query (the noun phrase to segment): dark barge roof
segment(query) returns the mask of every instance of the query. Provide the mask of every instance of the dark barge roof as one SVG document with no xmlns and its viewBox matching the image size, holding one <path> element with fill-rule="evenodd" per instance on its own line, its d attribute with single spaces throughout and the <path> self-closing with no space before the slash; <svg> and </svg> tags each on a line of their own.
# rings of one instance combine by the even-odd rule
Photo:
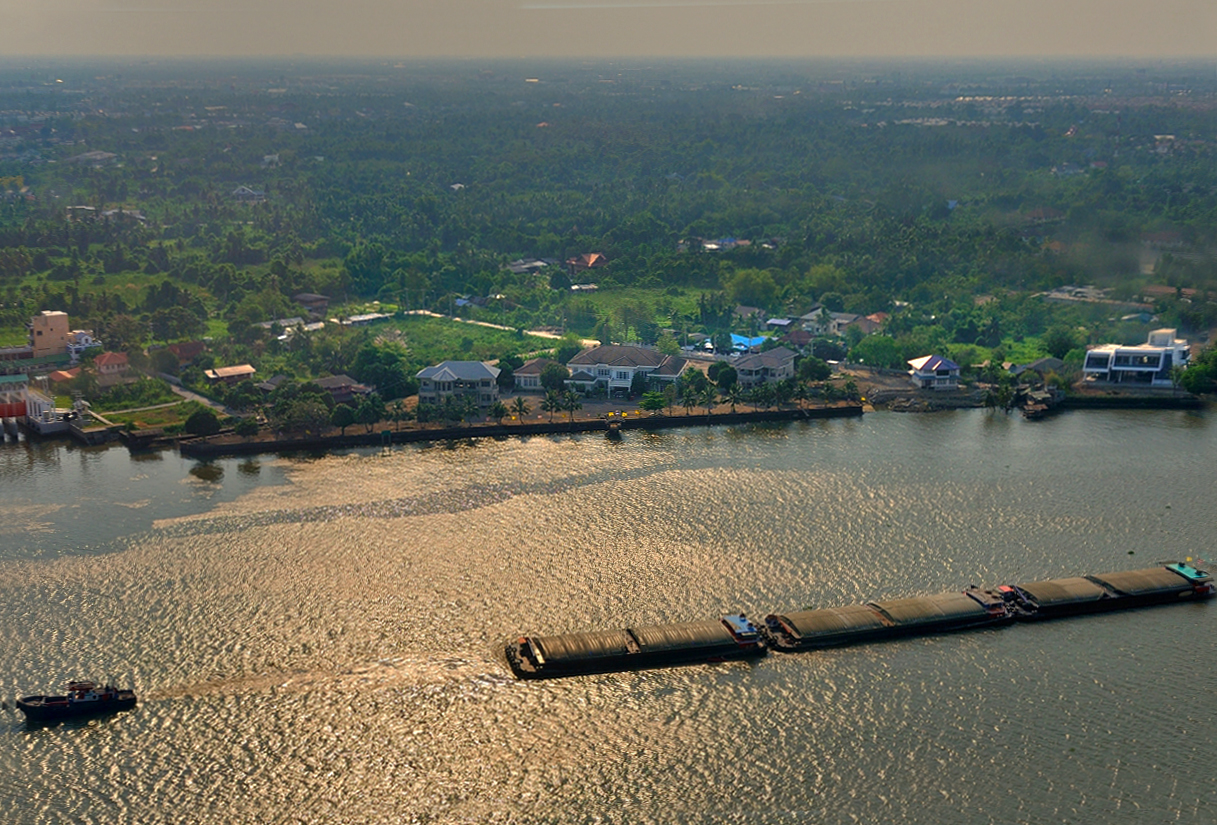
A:
<svg viewBox="0 0 1217 825">
<path fill-rule="evenodd" d="M 1043 581 L 1017 585 L 1018 589 L 1027 595 L 1041 608 L 1050 608 L 1062 605 L 1094 601 L 1108 597 L 1108 592 L 1100 585 L 1084 577 L 1071 578 Z"/>
<path fill-rule="evenodd" d="M 988 611 L 964 592 L 951 592 L 930 596 L 910 598 L 869 603 L 883 614 L 894 627 L 910 629 L 928 625 L 980 622 L 991 619 Z"/>
<path fill-rule="evenodd" d="M 637 669 L 755 657 L 765 654 L 765 643 L 756 627 L 741 613 L 718 620 L 700 621 L 540 637 L 522 637 L 507 646 L 506 652 L 509 665 L 517 676 L 528 679 Z"/>
<path fill-rule="evenodd" d="M 1191 590 L 1193 586 L 1192 582 L 1177 572 L 1166 567 L 1111 573 L 1088 577 L 1119 593 L 1131 596 L 1138 596 L 1165 591 L 1183 592 Z"/>
<path fill-rule="evenodd" d="M 508 664 L 519 678 L 534 679 L 764 656 L 769 647 L 789 652 L 908 636 L 1074 616 L 1105 611 L 1205 599 L 1217 596 L 1217 587 L 1208 573 L 1181 562 L 1151 568 L 1002 586 L 993 590 L 971 587 L 967 590 L 848 606 L 769 614 L 759 631 L 742 613 L 716 620 L 539 637 L 522 637 L 506 646 Z"/>
</svg>

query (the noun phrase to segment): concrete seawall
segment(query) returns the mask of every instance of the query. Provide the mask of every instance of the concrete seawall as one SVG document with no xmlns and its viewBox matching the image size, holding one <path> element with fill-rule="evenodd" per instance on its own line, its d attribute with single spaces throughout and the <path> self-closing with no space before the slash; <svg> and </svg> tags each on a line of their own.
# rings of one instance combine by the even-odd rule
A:
<svg viewBox="0 0 1217 825">
<path fill-rule="evenodd" d="M 183 455 L 200 458 L 280 452 L 309 451 L 406 443 L 573 433 L 607 433 L 611 423 L 604 419 L 578 419 L 571 421 L 555 421 L 512 425 L 484 424 L 466 426 L 350 434 L 343 436 L 288 437 L 269 440 L 232 441 L 229 436 L 220 441 L 204 438 L 179 441 L 179 449 Z M 611 420 L 620 432 L 714 425 L 792 421 L 862 416 L 864 408 L 859 403 L 839 406 L 714 414 L 710 415 L 627 417 Z"/>
</svg>

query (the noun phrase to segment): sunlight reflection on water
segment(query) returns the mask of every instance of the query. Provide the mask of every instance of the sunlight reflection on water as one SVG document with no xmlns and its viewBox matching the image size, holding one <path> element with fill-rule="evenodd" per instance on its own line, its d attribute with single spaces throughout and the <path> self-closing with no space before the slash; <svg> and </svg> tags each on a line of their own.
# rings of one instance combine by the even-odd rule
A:
<svg viewBox="0 0 1217 825">
<path fill-rule="evenodd" d="M 16 549 L 0 566 L 4 697 L 83 675 L 111 675 L 140 689 L 142 704 L 133 712 L 80 727 L 27 730 L 13 713 L 3 715 L 0 784 L 12 822 L 803 822 L 902 821 L 915 823 L 1104 820 L 1209 822 L 1217 802 L 1204 708 L 1213 688 L 1213 605 L 1196 605 L 726 664 L 535 683 L 514 682 L 502 659 L 502 642 L 521 632 L 549 633 L 818 606 L 1137 566 L 1208 549 L 1215 524 L 1210 498 L 1214 427 L 1181 415 L 1070 414 L 1040 425 L 971 411 L 940 416 L 872 415 L 858 421 L 633 435 L 616 445 L 592 436 L 482 442 L 320 458 L 217 461 L 211 480 L 171 455 L 149 472 L 153 493 L 128 479 L 88 506 L 109 541 L 96 553 L 48 558 Z M 24 499 L 2 507 L 6 519 L 72 535 L 64 509 Z M 82 482 L 81 466 L 61 456 L 43 458 L 47 492 Z M 168 478 L 210 484 L 211 500 L 186 504 Z"/>
</svg>

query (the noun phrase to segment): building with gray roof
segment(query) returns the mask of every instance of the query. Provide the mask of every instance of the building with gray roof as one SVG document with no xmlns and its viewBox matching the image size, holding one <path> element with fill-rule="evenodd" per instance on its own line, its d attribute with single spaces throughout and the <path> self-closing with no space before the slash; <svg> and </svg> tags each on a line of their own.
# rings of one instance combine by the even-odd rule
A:
<svg viewBox="0 0 1217 825">
<path fill-rule="evenodd" d="M 501 370 L 479 361 L 445 361 L 437 365 L 420 370 L 416 375 L 420 382 L 419 403 L 440 404 L 449 396 L 473 397 L 479 407 L 484 409 L 500 399 L 497 378 Z"/>
</svg>

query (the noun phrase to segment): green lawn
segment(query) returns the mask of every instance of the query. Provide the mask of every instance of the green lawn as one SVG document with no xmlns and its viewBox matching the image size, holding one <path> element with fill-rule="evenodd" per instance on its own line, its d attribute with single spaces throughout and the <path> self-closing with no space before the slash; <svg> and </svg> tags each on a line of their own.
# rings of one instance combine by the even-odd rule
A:
<svg viewBox="0 0 1217 825">
<path fill-rule="evenodd" d="M 443 318 L 420 316 L 407 316 L 401 319 L 393 319 L 371 329 L 399 330 L 413 359 L 419 363 L 432 364 L 445 360 L 490 360 L 509 353 L 522 353 L 554 348 L 557 341 L 530 335 L 522 335 L 516 331 L 500 330 Z"/>
<path fill-rule="evenodd" d="M 126 413 L 103 414 L 109 420 L 118 425 L 126 426 L 133 423 L 137 429 L 166 428 L 183 424 L 188 417 L 203 406 L 196 401 L 182 401 L 174 406 L 138 412 Z"/>
<path fill-rule="evenodd" d="M 21 346 L 27 344 L 29 339 L 29 332 L 23 327 L 6 327 L 0 329 L 0 347 Z"/>
</svg>

